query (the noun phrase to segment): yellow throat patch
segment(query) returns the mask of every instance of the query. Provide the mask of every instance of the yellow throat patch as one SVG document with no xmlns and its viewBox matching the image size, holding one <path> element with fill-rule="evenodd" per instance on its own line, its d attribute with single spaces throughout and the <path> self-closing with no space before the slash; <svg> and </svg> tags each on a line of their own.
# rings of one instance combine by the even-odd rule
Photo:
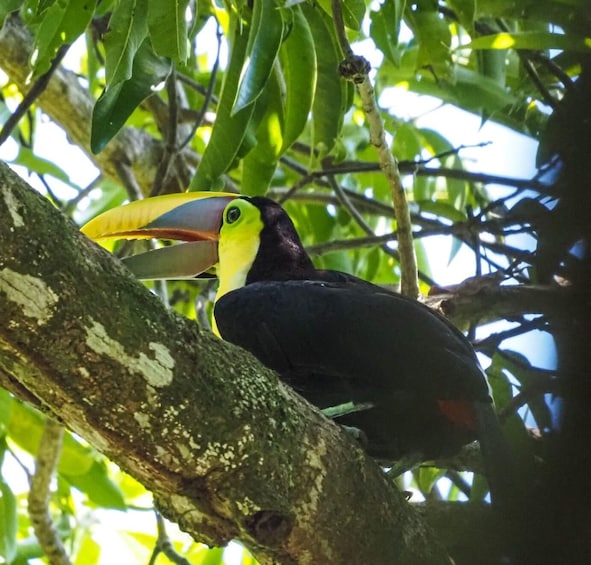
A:
<svg viewBox="0 0 591 565">
<path fill-rule="evenodd" d="M 255 260 L 260 244 L 260 234 L 264 227 L 259 209 L 248 201 L 241 199 L 236 199 L 228 204 L 224 211 L 218 246 L 219 263 L 216 268 L 219 284 L 216 301 L 229 292 L 241 288 L 245 285 L 247 276 Z M 216 335 L 220 336 L 214 316 L 212 322 L 212 329 Z"/>
</svg>

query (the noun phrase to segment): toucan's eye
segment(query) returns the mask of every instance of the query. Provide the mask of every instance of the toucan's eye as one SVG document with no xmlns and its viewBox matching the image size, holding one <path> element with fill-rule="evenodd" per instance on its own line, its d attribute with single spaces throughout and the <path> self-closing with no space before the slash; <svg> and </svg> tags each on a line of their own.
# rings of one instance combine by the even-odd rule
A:
<svg viewBox="0 0 591 565">
<path fill-rule="evenodd" d="M 232 224 L 240 218 L 241 212 L 239 208 L 235 206 L 232 206 L 227 210 L 226 215 L 226 221 L 228 224 Z"/>
</svg>

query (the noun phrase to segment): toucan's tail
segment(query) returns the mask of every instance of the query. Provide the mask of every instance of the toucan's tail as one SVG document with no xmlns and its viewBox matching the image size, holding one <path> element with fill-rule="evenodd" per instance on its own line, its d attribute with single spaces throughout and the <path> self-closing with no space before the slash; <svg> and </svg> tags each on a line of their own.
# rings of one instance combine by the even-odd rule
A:
<svg viewBox="0 0 591 565">
<path fill-rule="evenodd" d="M 522 526 L 522 511 L 525 498 L 524 485 L 521 480 L 516 460 L 509 444 L 504 436 L 492 403 L 488 404 L 481 403 L 477 408 L 477 414 L 479 425 L 479 440 L 486 474 L 489 485 L 493 511 L 496 516 L 497 527 L 500 537 L 503 541 L 503 563 L 519 563 L 521 555 L 519 537 Z"/>
<path fill-rule="evenodd" d="M 492 501 L 493 505 L 504 507 L 511 504 L 516 488 L 516 465 L 511 449 L 503 433 L 492 403 L 479 403 L 477 407 L 477 414 L 479 429 L 479 440 Z"/>
</svg>

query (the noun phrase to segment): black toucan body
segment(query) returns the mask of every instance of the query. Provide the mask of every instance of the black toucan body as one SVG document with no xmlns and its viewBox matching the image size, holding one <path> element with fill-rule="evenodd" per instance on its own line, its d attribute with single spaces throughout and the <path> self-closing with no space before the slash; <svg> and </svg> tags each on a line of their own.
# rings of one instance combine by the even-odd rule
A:
<svg viewBox="0 0 591 565">
<path fill-rule="evenodd" d="M 93 239 L 110 238 L 155 237 L 193 241 L 130 258 L 127 265 L 142 278 L 189 278 L 215 265 L 220 284 L 214 308 L 213 328 L 219 336 L 252 352 L 263 364 L 277 371 L 282 379 L 320 409 L 336 409 L 335 421 L 361 430 L 366 439 L 367 453 L 383 461 L 418 455 L 426 460 L 451 455 L 467 443 L 479 438 L 486 458 L 502 440 L 486 378 L 468 341 L 447 319 L 420 303 L 342 272 L 316 270 L 307 254 L 289 217 L 279 205 L 263 197 L 246 198 L 222 193 L 193 193 L 149 199 L 107 212 L 82 228 Z"/>
</svg>

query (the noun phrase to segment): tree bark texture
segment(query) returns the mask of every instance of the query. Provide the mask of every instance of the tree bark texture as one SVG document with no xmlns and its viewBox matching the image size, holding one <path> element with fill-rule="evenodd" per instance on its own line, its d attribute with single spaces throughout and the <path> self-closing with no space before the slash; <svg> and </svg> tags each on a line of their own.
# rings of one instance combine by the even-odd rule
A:
<svg viewBox="0 0 591 565">
<path fill-rule="evenodd" d="M 261 563 L 448 563 L 446 554 L 430 529 L 375 463 L 366 457 L 347 435 L 320 414 L 247 353 L 214 337 L 196 324 L 169 311 L 115 259 L 79 233 L 76 226 L 0 162 L 0 384 L 24 400 L 32 401 L 93 445 L 154 492 L 161 510 L 197 539 L 216 546 L 238 537 L 252 550 Z"/>
</svg>

